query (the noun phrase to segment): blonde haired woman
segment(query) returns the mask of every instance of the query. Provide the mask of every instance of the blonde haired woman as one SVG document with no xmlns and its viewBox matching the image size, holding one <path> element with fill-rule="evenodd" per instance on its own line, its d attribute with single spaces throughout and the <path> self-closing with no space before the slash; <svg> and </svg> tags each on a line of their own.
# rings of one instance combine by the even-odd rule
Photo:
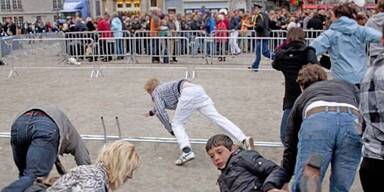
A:
<svg viewBox="0 0 384 192">
<path fill-rule="evenodd" d="M 135 145 L 123 140 L 119 140 L 105 145 L 99 154 L 96 165 L 89 165 L 79 166 L 71 170 L 71 171 L 60 178 L 46 191 L 51 192 L 60 191 L 85 192 L 104 192 L 113 191 L 117 189 L 129 179 L 132 178 L 134 170 L 136 170 L 139 164 L 139 156 L 135 149 Z"/>
</svg>

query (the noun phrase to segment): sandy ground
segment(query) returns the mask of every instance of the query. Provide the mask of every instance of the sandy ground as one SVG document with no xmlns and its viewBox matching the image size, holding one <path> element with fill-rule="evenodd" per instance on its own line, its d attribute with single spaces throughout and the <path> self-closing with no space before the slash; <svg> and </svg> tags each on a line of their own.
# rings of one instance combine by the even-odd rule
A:
<svg viewBox="0 0 384 192">
<path fill-rule="evenodd" d="M 171 137 L 156 118 L 146 118 L 141 115 L 151 108 L 151 98 L 143 91 L 143 85 L 148 78 L 156 77 L 164 81 L 183 78 L 187 69 L 192 69 L 191 63 L 199 64 L 194 82 L 202 85 L 214 101 L 218 111 L 238 125 L 246 134 L 252 136 L 257 141 L 279 141 L 279 127 L 281 116 L 281 109 L 283 94 L 283 77 L 279 72 L 271 71 L 252 72 L 244 70 L 207 70 L 206 67 L 225 68 L 230 67 L 245 68 L 252 58 L 234 59 L 226 64 L 202 65 L 203 59 L 179 59 L 179 65 L 157 65 L 135 64 L 125 65 L 117 64 L 115 68 L 102 69 L 103 77 L 90 79 L 92 65 L 83 65 L 79 67 L 69 67 L 57 60 L 53 62 L 48 59 L 42 59 L 30 56 L 31 61 L 27 63 L 29 55 L 22 59 L 18 56 L 11 59 L 13 66 L 53 66 L 48 63 L 61 67 L 56 69 L 24 68 L 15 69 L 19 75 L 12 78 L 7 78 L 10 68 L 6 66 L 0 67 L 0 132 L 9 132 L 11 124 L 17 114 L 30 105 L 39 102 L 56 104 L 65 112 L 81 134 L 103 134 L 102 127 L 100 121 L 100 116 L 104 116 L 109 135 L 117 135 L 114 116 L 119 116 L 123 136 Z M 123 186 L 119 191 L 210 191 L 219 191 L 216 182 L 219 172 L 214 168 L 204 150 L 204 145 L 198 144 L 192 145 L 198 158 L 182 167 L 178 167 L 173 164 L 179 154 L 177 144 L 167 144 L 140 142 L 135 142 L 142 159 L 141 165 L 133 179 Z M 0 138 L 0 188 L 17 178 L 17 169 L 13 162 L 8 138 Z M 206 119 L 196 112 L 186 126 L 191 138 L 207 138 L 222 131 L 215 127 Z M 259 151 L 267 158 L 279 163 L 282 155 L 282 147 L 258 147 Z M 86 141 L 94 160 L 103 143 L 99 141 Z M 63 160 L 67 168 L 74 167 L 72 156 L 65 156 Z M 362 191 L 358 177 L 357 177 L 351 191 Z M 323 186 L 324 191 L 328 191 L 328 182 L 326 177 Z M 270 68 L 266 62 L 262 68 Z M 120 67 L 137 67 L 135 68 L 118 68 Z M 174 112 L 169 112 L 171 118 Z M 177 68 L 163 68 L 172 66 Z"/>
</svg>

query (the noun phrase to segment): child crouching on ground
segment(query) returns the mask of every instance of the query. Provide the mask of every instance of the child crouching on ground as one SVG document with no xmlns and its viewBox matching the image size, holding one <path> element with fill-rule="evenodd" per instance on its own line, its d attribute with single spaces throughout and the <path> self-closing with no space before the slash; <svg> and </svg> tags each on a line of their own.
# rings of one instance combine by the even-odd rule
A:
<svg viewBox="0 0 384 192">
<path fill-rule="evenodd" d="M 206 150 L 211 159 L 213 164 L 222 172 L 218 179 L 218 182 L 221 192 L 251 192 L 255 191 L 272 192 L 284 191 L 285 190 L 280 190 L 283 186 L 288 181 L 284 180 L 286 174 L 283 168 L 280 167 L 271 161 L 263 158 L 259 153 L 253 150 L 241 150 L 236 147 L 229 136 L 222 134 L 218 134 L 209 139 L 206 145 Z"/>
</svg>

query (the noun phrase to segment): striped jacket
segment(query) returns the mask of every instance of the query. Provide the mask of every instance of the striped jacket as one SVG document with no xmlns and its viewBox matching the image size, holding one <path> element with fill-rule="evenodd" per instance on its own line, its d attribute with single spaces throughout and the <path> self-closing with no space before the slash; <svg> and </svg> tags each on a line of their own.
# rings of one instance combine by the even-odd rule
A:
<svg viewBox="0 0 384 192">
<path fill-rule="evenodd" d="M 365 125 L 365 130 L 363 136 L 363 156 L 370 158 L 384 160 L 384 55 L 383 51 L 380 55 L 368 69 L 366 74 L 361 83 L 360 96 L 360 110 L 363 116 Z"/>
<path fill-rule="evenodd" d="M 179 97 L 180 97 L 180 89 L 182 85 L 182 84 L 185 80 L 183 79 L 181 80 L 172 81 L 164 83 L 163 83 L 157 86 L 153 92 L 152 95 L 152 99 L 154 103 L 154 108 L 152 111 L 153 114 L 155 114 L 167 130 L 172 133 L 172 127 L 170 122 L 169 121 L 169 117 L 165 109 L 168 109 L 175 110 L 177 106 Z"/>
</svg>

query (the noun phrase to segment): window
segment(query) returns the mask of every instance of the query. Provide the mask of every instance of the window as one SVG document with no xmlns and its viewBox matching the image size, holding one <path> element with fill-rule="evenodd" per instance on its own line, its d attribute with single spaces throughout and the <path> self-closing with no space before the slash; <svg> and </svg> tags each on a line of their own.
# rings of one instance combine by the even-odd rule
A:
<svg viewBox="0 0 384 192">
<path fill-rule="evenodd" d="M 22 10 L 22 0 L 17 0 L 17 9 Z"/>
<path fill-rule="evenodd" d="M 157 0 L 151 0 L 151 2 L 150 6 L 153 7 L 157 7 Z"/>
<path fill-rule="evenodd" d="M 130 3 L 126 3 L 126 7 L 129 8 L 133 7 L 132 6 L 132 4 Z"/>
<path fill-rule="evenodd" d="M 10 0 L 5 0 L 6 10 L 11 10 L 11 4 Z"/>
<path fill-rule="evenodd" d="M 22 1 L 20 0 L 0 0 L 0 10 L 3 11 L 20 10 L 22 10 Z"/>
<path fill-rule="evenodd" d="M 1 7 L 0 7 L 2 11 L 5 11 L 6 9 L 5 0 L 0 0 L 0 3 Z"/>
<path fill-rule="evenodd" d="M 17 10 L 17 0 L 12 0 L 12 6 L 13 10 Z"/>
<path fill-rule="evenodd" d="M 123 4 L 122 3 L 118 3 L 117 6 L 119 8 L 123 8 Z"/>
<path fill-rule="evenodd" d="M 136 8 L 140 7 L 140 4 L 139 3 L 135 3 L 134 6 Z"/>
<path fill-rule="evenodd" d="M 58 10 L 62 9 L 62 5 L 61 0 L 53 0 L 53 8 L 54 10 Z"/>
</svg>

